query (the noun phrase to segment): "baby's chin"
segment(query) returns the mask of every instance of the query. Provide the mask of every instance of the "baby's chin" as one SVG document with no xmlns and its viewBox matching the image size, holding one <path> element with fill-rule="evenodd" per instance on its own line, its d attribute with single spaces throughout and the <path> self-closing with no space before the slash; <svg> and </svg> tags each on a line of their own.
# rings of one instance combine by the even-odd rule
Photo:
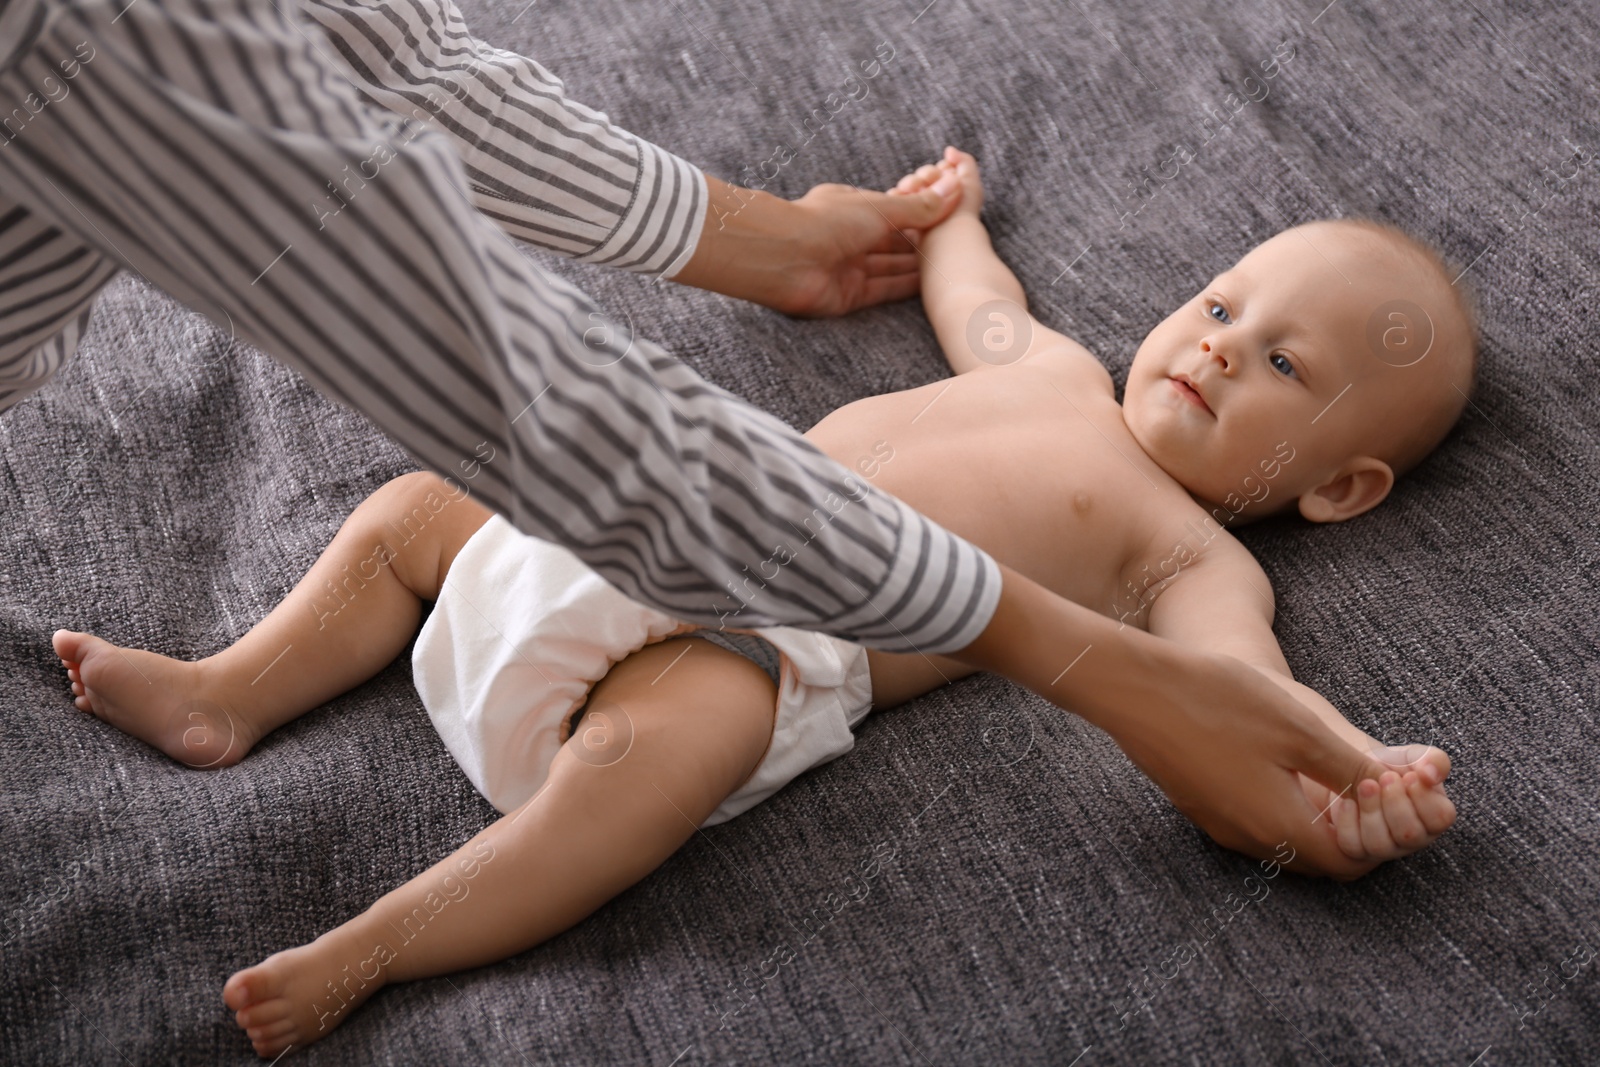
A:
<svg viewBox="0 0 1600 1067">
<path fill-rule="evenodd" d="M 1160 410 L 1158 405 L 1143 403 L 1138 395 L 1126 399 L 1122 407 L 1124 421 L 1130 433 L 1148 458 L 1191 493 L 1204 490 L 1200 483 L 1205 481 L 1201 469 L 1205 462 L 1195 456 L 1194 442 L 1186 438 L 1170 411 Z"/>
<path fill-rule="evenodd" d="M 1208 510 L 1226 508 L 1226 498 L 1238 487 L 1219 483 L 1215 464 L 1205 455 L 1197 455 L 1194 441 L 1186 438 L 1180 431 L 1182 425 L 1162 420 L 1171 418 L 1171 413 L 1157 410 L 1146 411 L 1135 398 L 1133 406 L 1124 405 L 1124 420 L 1131 434 L 1147 457 L 1193 499 L 1196 504 Z"/>
</svg>

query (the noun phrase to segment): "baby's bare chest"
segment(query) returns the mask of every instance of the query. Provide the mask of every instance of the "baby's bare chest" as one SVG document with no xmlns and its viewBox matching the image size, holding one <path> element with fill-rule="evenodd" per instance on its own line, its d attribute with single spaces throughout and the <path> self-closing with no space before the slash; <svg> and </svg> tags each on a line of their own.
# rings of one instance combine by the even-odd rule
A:
<svg viewBox="0 0 1600 1067">
<path fill-rule="evenodd" d="M 1123 423 L 1113 397 L 1073 394 L 1043 376 L 982 372 L 856 402 L 831 413 L 805 435 L 859 477 L 896 496 L 1011 567 L 1073 601 L 1114 615 L 1117 593 L 1177 511 L 1194 507 L 1186 493 L 1143 454 Z"/>
</svg>

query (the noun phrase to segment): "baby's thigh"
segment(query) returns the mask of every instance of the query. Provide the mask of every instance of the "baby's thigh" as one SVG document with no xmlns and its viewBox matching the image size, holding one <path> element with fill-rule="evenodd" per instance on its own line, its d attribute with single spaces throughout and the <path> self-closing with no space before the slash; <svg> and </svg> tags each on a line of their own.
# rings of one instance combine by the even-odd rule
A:
<svg viewBox="0 0 1600 1067">
<path fill-rule="evenodd" d="M 765 671 L 745 657 L 698 638 L 680 636 L 643 647 L 620 661 L 592 688 L 558 760 L 574 759 L 592 766 L 606 766 L 672 781 L 673 801 L 696 827 L 753 774 L 770 744 L 776 714 L 777 688 Z"/>
</svg>

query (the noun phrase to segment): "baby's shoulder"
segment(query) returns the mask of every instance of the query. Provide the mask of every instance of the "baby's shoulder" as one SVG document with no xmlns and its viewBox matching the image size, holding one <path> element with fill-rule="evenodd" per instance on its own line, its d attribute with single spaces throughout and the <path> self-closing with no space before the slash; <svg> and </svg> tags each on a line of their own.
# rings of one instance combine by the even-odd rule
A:
<svg viewBox="0 0 1600 1067">
<path fill-rule="evenodd" d="M 1096 356 L 1084 346 L 1063 334 L 1039 325 L 1035 319 L 1033 326 L 1034 333 L 1023 358 L 1019 363 L 1048 377 L 1069 396 L 1074 393 L 1115 395 L 1114 384 L 1110 373 Z"/>
<path fill-rule="evenodd" d="M 1147 552 L 1155 562 L 1152 569 L 1174 584 L 1185 584 L 1198 596 L 1213 596 L 1226 589 L 1236 594 L 1250 588 L 1271 602 L 1272 587 L 1269 577 L 1252 552 L 1236 537 L 1201 509 L 1186 501 L 1194 512 L 1175 521 L 1169 511 L 1161 524 L 1162 534 L 1148 546 Z"/>
<path fill-rule="evenodd" d="M 1209 513 L 1197 507 L 1196 511 L 1199 517 L 1187 525 L 1199 547 L 1198 556 L 1214 568 L 1248 572 L 1253 576 L 1258 573 L 1265 579 L 1265 572 L 1256 557 L 1242 541 L 1222 525 Z"/>
</svg>

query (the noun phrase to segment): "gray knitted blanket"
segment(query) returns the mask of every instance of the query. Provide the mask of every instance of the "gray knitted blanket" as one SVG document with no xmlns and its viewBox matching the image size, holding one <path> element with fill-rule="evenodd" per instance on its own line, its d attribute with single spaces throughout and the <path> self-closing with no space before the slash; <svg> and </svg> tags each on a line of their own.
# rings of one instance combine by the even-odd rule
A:
<svg viewBox="0 0 1600 1067">
<path fill-rule="evenodd" d="M 1003 680 L 981 675 L 864 722 L 855 752 L 802 778 L 765 805 L 696 838 L 663 867 L 568 933 L 498 965 L 383 990 L 303 1063 L 679 1064 L 1587 1064 L 1600 1061 L 1600 858 L 1595 522 L 1600 426 L 1595 400 L 1600 9 L 1406 0 L 1253 0 L 1210 6 L 1140 0 L 667 2 L 463 0 L 478 36 L 540 58 L 584 101 L 718 175 L 793 196 L 824 180 L 883 187 L 951 142 L 974 151 L 986 168 L 986 220 L 1040 317 L 1098 352 L 1120 382 L 1143 334 L 1210 276 L 1277 229 L 1315 217 L 1371 213 L 1438 241 L 1463 269 L 1483 312 L 1483 374 L 1473 405 L 1453 436 L 1376 511 L 1337 528 L 1278 521 L 1242 531 L 1281 593 L 1277 628 L 1293 671 L 1377 737 L 1439 744 L 1452 754 L 1459 823 L 1437 847 L 1349 885 L 1282 877 L 1246 883 L 1256 865 L 1209 843 L 1099 732 Z M 337 925 L 464 842 L 495 816 L 448 757 L 410 685 L 409 650 L 376 679 L 274 734 L 235 768 L 192 771 L 74 709 L 48 634 L 63 626 L 191 659 L 219 651 L 280 601 L 367 493 L 413 464 L 365 420 L 133 278 L 109 288 L 78 360 L 0 421 L 0 660 L 7 683 L 0 720 L 0 1063 L 257 1063 L 220 996 L 229 973 Z M 916 301 L 827 322 L 801 322 L 707 293 L 548 260 L 707 376 L 803 429 L 851 398 L 927 383 L 948 373 Z M 846 81 L 876 56 L 876 77 Z"/>
</svg>

